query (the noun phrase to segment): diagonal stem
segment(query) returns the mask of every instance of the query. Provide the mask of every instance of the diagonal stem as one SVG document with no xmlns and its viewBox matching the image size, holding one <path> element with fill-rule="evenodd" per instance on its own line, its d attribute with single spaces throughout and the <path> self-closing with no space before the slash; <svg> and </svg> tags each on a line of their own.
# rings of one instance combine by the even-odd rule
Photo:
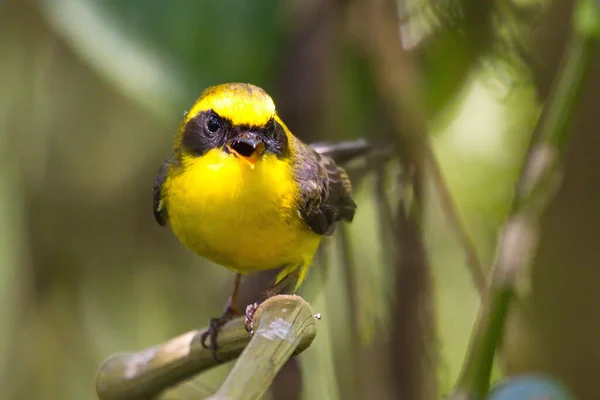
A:
<svg viewBox="0 0 600 400">
<path fill-rule="evenodd" d="M 518 275 L 524 273 L 535 255 L 539 240 L 538 229 L 538 220 L 555 193 L 560 182 L 563 156 L 571 133 L 571 121 L 584 90 L 586 78 L 591 65 L 592 56 L 600 31 L 600 6 L 592 0 L 579 0 L 575 9 L 572 37 L 566 49 L 548 101 L 536 126 L 520 177 L 516 185 L 511 213 L 500 237 L 496 260 L 492 270 L 492 278 L 489 296 L 483 302 L 463 365 L 463 369 L 450 399 L 482 399 L 488 391 L 493 360 L 504 330 L 505 319 L 515 294 L 515 288 Z"/>
</svg>

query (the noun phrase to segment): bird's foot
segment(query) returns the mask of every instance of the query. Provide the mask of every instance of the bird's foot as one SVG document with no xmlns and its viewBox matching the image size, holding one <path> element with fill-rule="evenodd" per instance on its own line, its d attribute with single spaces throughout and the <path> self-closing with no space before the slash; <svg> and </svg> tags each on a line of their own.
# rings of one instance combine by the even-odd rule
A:
<svg viewBox="0 0 600 400">
<path fill-rule="evenodd" d="M 251 335 L 254 333 L 253 328 L 253 321 L 255 313 L 258 308 L 260 304 L 260 303 L 256 302 L 251 304 L 250 304 L 246 307 L 245 320 L 245 325 L 246 331 L 248 331 Z"/>
<path fill-rule="evenodd" d="M 217 342 L 217 338 L 220 331 L 222 327 L 236 315 L 236 310 L 232 306 L 228 305 L 223 313 L 220 317 L 214 318 L 209 319 L 209 327 L 201 336 L 201 342 L 202 346 L 206 349 L 210 349 L 213 357 L 217 361 L 222 361 L 218 358 L 217 353 L 218 347 Z M 208 338 L 210 338 L 210 342 L 208 345 L 207 342 Z"/>
</svg>

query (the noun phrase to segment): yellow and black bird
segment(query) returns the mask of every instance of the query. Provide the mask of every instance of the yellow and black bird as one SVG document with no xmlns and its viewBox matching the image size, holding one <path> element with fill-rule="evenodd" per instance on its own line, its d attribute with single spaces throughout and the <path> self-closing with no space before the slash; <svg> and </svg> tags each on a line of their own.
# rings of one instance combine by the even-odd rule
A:
<svg viewBox="0 0 600 400">
<path fill-rule="evenodd" d="M 235 301 L 242 274 L 265 270 L 283 268 L 276 280 L 276 284 L 290 276 L 297 279 L 295 291 L 302 282 L 323 235 L 331 235 L 338 220 L 352 221 L 357 206 L 351 198 L 351 185 L 346 172 L 329 157 L 320 154 L 294 136 L 278 116 L 273 100 L 264 90 L 251 84 L 230 83 L 207 88 L 185 117 L 175 137 L 173 152 L 160 169 L 154 185 L 154 216 L 161 227 L 168 223 L 175 236 L 188 248 L 200 255 L 235 272 L 236 276 L 233 292 L 221 317 L 211 319 L 212 347 L 218 327 L 235 313 Z"/>
</svg>

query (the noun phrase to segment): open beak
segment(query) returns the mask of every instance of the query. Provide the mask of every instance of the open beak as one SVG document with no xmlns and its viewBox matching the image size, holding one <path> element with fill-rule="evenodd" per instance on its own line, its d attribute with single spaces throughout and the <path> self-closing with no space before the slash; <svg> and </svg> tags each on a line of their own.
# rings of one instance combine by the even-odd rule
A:
<svg viewBox="0 0 600 400">
<path fill-rule="evenodd" d="M 245 132 L 238 137 L 229 141 L 227 144 L 229 150 L 243 160 L 249 163 L 249 164 L 253 168 L 260 158 L 264 150 L 264 143 L 255 132 Z"/>
</svg>

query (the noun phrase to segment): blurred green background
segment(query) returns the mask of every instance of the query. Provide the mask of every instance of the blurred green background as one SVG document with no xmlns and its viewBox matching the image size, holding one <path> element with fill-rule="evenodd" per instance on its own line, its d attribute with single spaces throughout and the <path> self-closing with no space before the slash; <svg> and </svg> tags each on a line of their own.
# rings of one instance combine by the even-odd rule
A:
<svg viewBox="0 0 600 400">
<path fill-rule="evenodd" d="M 103 360 L 115 352 L 141 349 L 206 324 L 208 317 L 218 315 L 229 293 L 233 274 L 206 262 L 183 248 L 168 230 L 159 228 L 151 214 L 151 187 L 157 169 L 168 154 L 181 116 L 206 86 L 229 81 L 251 82 L 266 89 L 273 97 L 284 120 L 296 135 L 307 141 L 361 137 L 375 138 L 380 115 L 372 77 L 359 45 L 369 26 L 359 11 L 366 1 L 239 1 L 76 0 L 8 1 L 0 2 L 0 396 L 7 399 L 94 399 L 94 374 Z M 400 30 L 406 59 L 419 78 L 418 88 L 426 106 L 427 130 L 458 209 L 485 265 L 492 262 L 497 231 L 505 218 L 529 138 L 567 38 L 571 1 L 405 1 L 398 2 Z M 576 119 L 564 185 L 543 221 L 540 254 L 510 318 L 498 371 L 513 373 L 525 371 L 548 372 L 567 384 L 581 399 L 593 399 L 600 369 L 600 312 L 596 242 L 600 216 L 599 166 L 596 160 L 600 70 L 596 64 L 586 98 Z M 348 279 L 339 248 L 334 249 L 324 280 L 316 265 L 308 279 L 327 282 L 307 295 L 314 309 L 323 314 L 317 339 L 309 349 L 281 373 L 270 397 L 312 399 L 397 398 L 392 381 L 403 359 L 390 360 L 381 343 L 389 342 L 397 283 L 387 255 L 395 244 L 380 233 L 372 173 L 355 188 L 359 212 L 349 230 L 358 307 L 350 308 L 346 296 Z M 448 392 L 458 374 L 479 302 L 459 246 L 433 192 L 426 200 L 424 235 L 432 271 L 437 342 L 439 394 Z M 191 391 L 199 396 L 216 388 L 230 366 L 226 365 L 194 379 Z M 353 320 L 361 326 L 361 350 L 352 347 Z M 251 278 L 245 286 L 250 294 L 264 283 L 260 278 Z M 323 246 L 335 247 L 333 238 Z M 399 66 L 397 74 L 410 73 Z"/>
</svg>

